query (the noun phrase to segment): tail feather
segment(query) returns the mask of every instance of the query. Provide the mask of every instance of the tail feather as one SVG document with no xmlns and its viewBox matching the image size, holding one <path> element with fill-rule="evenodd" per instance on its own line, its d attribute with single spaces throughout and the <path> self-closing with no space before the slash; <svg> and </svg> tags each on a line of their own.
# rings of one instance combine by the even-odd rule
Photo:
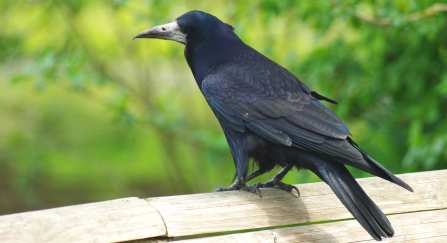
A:
<svg viewBox="0 0 447 243">
<path fill-rule="evenodd" d="M 373 201 L 369 198 L 344 165 L 337 163 L 328 162 L 318 157 L 319 163 L 315 163 L 316 167 L 313 170 L 320 178 L 328 184 L 340 200 L 344 205 L 370 235 L 376 240 L 380 241 L 382 237 L 391 237 L 394 235 L 394 231 L 388 219 Z"/>
<path fill-rule="evenodd" d="M 402 180 L 396 176 L 394 175 L 381 165 L 373 159 L 366 154 L 367 153 L 361 153 L 364 155 L 364 159 L 365 159 L 376 167 L 380 171 L 383 173 L 379 173 L 373 174 L 382 178 L 398 185 L 402 187 L 411 192 L 413 192 L 413 189 L 406 183 Z"/>
<path fill-rule="evenodd" d="M 376 161 L 373 159 L 364 151 L 349 137 L 348 136 L 347 141 L 353 146 L 362 154 L 363 158 L 367 161 L 370 166 L 367 168 L 359 168 L 361 169 L 391 182 L 396 184 L 406 189 L 411 192 L 413 192 L 413 190 L 409 185 L 399 178 L 394 175 Z M 355 164 L 351 165 L 358 168 Z"/>
</svg>

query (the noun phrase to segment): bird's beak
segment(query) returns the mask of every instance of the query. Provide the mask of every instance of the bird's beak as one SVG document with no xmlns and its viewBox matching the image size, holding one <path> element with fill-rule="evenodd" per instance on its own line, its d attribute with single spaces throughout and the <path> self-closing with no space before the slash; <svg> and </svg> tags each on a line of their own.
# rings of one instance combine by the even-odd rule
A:
<svg viewBox="0 0 447 243">
<path fill-rule="evenodd" d="M 138 38 L 152 38 L 170 40 L 176 41 L 183 44 L 186 44 L 186 34 L 182 32 L 181 31 L 176 21 L 170 23 L 162 25 L 156 26 L 152 28 L 145 30 L 136 35 L 133 39 Z"/>
</svg>

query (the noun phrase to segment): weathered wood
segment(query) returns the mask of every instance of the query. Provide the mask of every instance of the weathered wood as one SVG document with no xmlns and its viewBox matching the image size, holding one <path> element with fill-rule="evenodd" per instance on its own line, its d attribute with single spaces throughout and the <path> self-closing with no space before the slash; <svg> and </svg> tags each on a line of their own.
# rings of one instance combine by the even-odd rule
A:
<svg viewBox="0 0 447 243">
<path fill-rule="evenodd" d="M 332 220 L 351 219 L 352 215 L 345 208 L 326 184 L 322 183 L 298 184 L 301 195 L 300 199 L 296 196 L 277 189 L 262 189 L 263 199 L 253 193 L 239 192 L 224 192 L 153 198 L 146 199 L 161 213 L 167 228 L 168 236 L 173 237 L 263 228 Z M 409 192 L 387 181 L 376 177 L 357 180 L 367 193 L 386 214 L 391 214 L 440 209 L 445 209 L 447 205 L 447 170 L 426 172 L 398 175 L 414 189 L 414 193 Z"/>
<path fill-rule="evenodd" d="M 339 242 L 375 242 L 361 226 L 354 220 L 343 221 L 302 226 L 266 230 L 202 238 L 200 239 L 180 240 L 179 243 L 202 243 L 206 242 L 221 243 L 243 243 L 247 242 L 254 243 L 273 243 L 276 234 L 276 243 L 289 242 L 318 242 L 322 243 Z M 390 220 L 396 232 L 395 236 L 384 240 L 384 242 L 447 242 L 447 210 L 437 210 L 431 211 L 392 215 L 388 217 Z"/>
<path fill-rule="evenodd" d="M 10 215 L 0 216 L 0 242 L 109 242 L 141 240 L 137 242 L 164 242 L 170 237 L 188 242 L 195 238 L 197 242 L 273 242 L 272 232 L 277 234 L 277 242 L 299 242 L 312 241 L 319 242 L 374 241 L 343 206 L 326 184 L 322 183 L 298 184 L 301 193 L 301 197 L 275 189 L 262 189 L 263 198 L 251 193 L 243 192 L 228 192 L 187 195 L 143 199 L 131 198 Z M 390 242 L 409 242 L 421 240 L 425 242 L 446 242 L 447 222 L 447 170 L 398 175 L 412 187 L 416 193 L 411 193 L 393 184 L 378 178 L 370 178 L 358 180 L 368 194 L 386 214 L 395 214 L 388 216 L 397 234 Z M 207 234 L 225 234 L 229 235 L 206 238 Z M 242 230 L 249 230 L 249 233 L 234 234 Z M 302 223 L 313 223 L 303 227 Z M 339 221 L 329 223 L 324 221 Z"/>
<path fill-rule="evenodd" d="M 0 217 L 0 242 L 4 243 L 11 242 L 90 242 L 113 242 L 147 238 L 165 235 L 166 231 L 162 218 L 157 211 L 146 201 L 136 198 L 125 198 L 115 200 L 81 205 L 64 207 L 53 209 L 9 215 Z"/>
</svg>

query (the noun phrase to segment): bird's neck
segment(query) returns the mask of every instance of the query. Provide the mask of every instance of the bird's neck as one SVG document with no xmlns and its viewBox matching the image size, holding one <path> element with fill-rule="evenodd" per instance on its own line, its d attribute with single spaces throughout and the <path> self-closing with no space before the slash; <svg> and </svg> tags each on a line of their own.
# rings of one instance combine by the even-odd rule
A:
<svg viewBox="0 0 447 243">
<path fill-rule="evenodd" d="M 200 89 L 201 89 L 203 81 L 210 72 L 217 67 L 230 61 L 239 53 L 238 49 L 245 44 L 233 33 L 222 33 L 219 35 L 208 36 L 190 40 L 188 40 L 185 49 L 185 57 L 190 67 L 196 81 Z"/>
</svg>

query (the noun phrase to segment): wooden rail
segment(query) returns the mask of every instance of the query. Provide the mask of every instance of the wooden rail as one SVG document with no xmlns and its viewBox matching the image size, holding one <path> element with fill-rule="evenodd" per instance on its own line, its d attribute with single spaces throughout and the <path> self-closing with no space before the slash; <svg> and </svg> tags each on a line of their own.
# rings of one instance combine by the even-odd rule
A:
<svg viewBox="0 0 447 243">
<path fill-rule="evenodd" d="M 155 242 L 178 241 L 184 243 L 213 242 L 270 242 L 375 242 L 357 222 L 340 202 L 326 184 L 322 183 L 297 184 L 302 197 L 276 189 L 262 189 L 263 198 L 251 193 L 243 192 L 222 192 L 141 199 L 137 198 L 129 198 L 30 212 L 0 216 L 0 242 L 118 242 L 136 240 L 140 242 Z M 379 178 L 367 178 L 358 180 L 367 193 L 388 216 L 396 232 L 394 237 L 383 241 L 388 242 L 447 242 L 447 170 L 398 175 L 414 189 L 412 193 Z"/>
</svg>

